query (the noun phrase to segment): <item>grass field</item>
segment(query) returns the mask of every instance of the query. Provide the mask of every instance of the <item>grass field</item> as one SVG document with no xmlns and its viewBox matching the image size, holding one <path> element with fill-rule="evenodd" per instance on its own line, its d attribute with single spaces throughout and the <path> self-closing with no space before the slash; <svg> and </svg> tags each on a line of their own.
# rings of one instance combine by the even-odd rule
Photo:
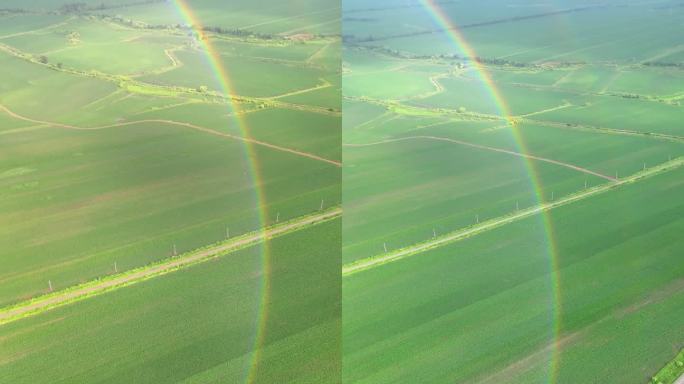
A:
<svg viewBox="0 0 684 384">
<path fill-rule="evenodd" d="M 249 2 L 191 1 L 84 1 L 80 5 L 65 1 L 8 2 L 0 6 L 0 168 L 0 261 L 0 311 L 23 306 L 105 279 L 145 269 L 180 254 L 190 254 L 204 247 L 341 205 L 339 4 L 319 0 L 288 6 Z M 81 382 L 246 382 L 252 365 L 250 382 L 335 383 L 340 377 L 340 219 L 279 236 L 268 246 L 261 244 L 165 275 L 151 275 L 143 282 L 1 325 L 0 382 L 30 383 Z M 211 32 L 194 30 L 201 25 L 213 28 Z M 260 313 L 268 315 L 260 326 Z"/>
<path fill-rule="evenodd" d="M 643 383 L 663 364 L 671 358 L 673 349 L 680 347 L 682 295 L 682 270 L 678 262 L 681 245 L 674 241 L 682 228 L 680 196 L 683 172 L 679 170 L 551 212 L 559 280 L 551 274 L 552 262 L 542 221 L 535 217 L 432 251 L 347 277 L 344 281 L 344 363 L 357 368 L 344 371 L 347 382 L 485 382 L 535 383 L 545 381 L 552 352 L 544 348 L 551 342 L 555 321 L 559 323 L 561 343 L 557 383 L 600 382 Z M 559 303 L 553 295 L 554 284 L 558 284 Z M 558 319 L 554 320 L 554 305 L 559 305 Z"/>
<path fill-rule="evenodd" d="M 372 3 L 353 0 L 343 2 L 345 45 L 343 51 L 344 129 L 344 182 L 343 271 L 343 337 L 344 383 L 647 383 L 683 347 L 681 322 L 684 287 L 681 253 L 683 170 L 671 168 L 659 175 L 626 184 L 613 184 L 683 156 L 682 105 L 681 45 L 669 32 L 684 16 L 673 1 L 638 4 L 614 1 L 580 5 L 576 2 L 405 2 L 385 0 Z M 569 196 L 578 196 L 573 202 L 516 221 L 507 218 Z M 594 195 L 591 187 L 613 185 L 607 192 Z M 441 243 L 443 238 L 461 233 L 458 241 Z"/>
<path fill-rule="evenodd" d="M 264 276 L 261 261 L 262 246 L 257 246 L 160 277 L 1 327 L 0 377 L 4 381 L 19 383 L 91 382 L 174 382 L 191 383 L 244 382 L 252 364 L 254 383 L 290 382 L 303 383 L 338 383 L 340 367 L 340 301 L 332 299 L 339 289 L 340 219 L 271 241 L 270 275 Z M 264 326 L 263 340 L 258 357 L 254 356 L 254 341 L 261 314 L 268 313 Z M 270 294 L 265 305 L 260 308 L 262 278 L 270 281 Z M 57 342 L 68 338 L 68 343 Z"/>
</svg>

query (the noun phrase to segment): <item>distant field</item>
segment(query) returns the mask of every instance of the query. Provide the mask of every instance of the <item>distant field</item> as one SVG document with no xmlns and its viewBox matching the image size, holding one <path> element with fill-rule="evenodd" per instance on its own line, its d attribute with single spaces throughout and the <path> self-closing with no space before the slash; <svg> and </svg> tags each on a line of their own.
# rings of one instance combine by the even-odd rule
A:
<svg viewBox="0 0 684 384">
<path fill-rule="evenodd" d="M 90 7 L 92 13 L 114 15 L 150 24 L 172 24 L 185 23 L 182 4 L 188 4 L 194 13 L 204 25 L 231 28 L 236 28 L 270 34 L 294 34 L 301 33 L 324 34 L 340 34 L 340 4 L 326 0 L 309 0 L 286 4 L 274 2 L 270 0 L 231 0 L 230 9 L 226 10 L 226 4 L 221 0 L 150 1 L 146 2 L 130 0 L 86 0 L 77 2 Z M 29 2 L 18 0 L 8 0 L 3 2 L 3 8 L 12 9 L 20 8 L 35 11 L 53 11 L 61 8 L 64 4 L 73 3 L 65 0 L 37 0 Z M 98 9 L 103 4 L 106 9 Z"/>
<path fill-rule="evenodd" d="M 339 383 L 340 323 L 340 302 L 333 299 L 339 289 L 340 219 L 273 240 L 270 246 L 270 276 L 264 276 L 261 262 L 262 246 L 257 246 L 179 271 L 1 327 L 0 332 L 0 377 L 13 383 L 98 382 L 181 382 L 185 383 L 244 382 L 251 367 L 256 363 L 252 383 L 288 382 L 297 383 Z M 263 340 L 258 357 L 254 357 L 254 345 L 261 312 L 268 315 L 264 324 Z M 262 279 L 270 279 L 270 294 L 265 307 L 260 307 Z M 67 339 L 68 343 L 56 342 Z"/>
</svg>

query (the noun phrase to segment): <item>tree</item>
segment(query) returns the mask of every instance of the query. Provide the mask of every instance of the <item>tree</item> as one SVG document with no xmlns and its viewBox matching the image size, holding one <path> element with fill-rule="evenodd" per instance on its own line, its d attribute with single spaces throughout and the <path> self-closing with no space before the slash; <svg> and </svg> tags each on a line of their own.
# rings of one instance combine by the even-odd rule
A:
<svg viewBox="0 0 684 384">
<path fill-rule="evenodd" d="M 39 60 L 39 62 L 43 64 L 47 64 L 48 62 L 49 61 L 47 56 L 43 55 L 41 55 L 38 60 Z"/>
</svg>

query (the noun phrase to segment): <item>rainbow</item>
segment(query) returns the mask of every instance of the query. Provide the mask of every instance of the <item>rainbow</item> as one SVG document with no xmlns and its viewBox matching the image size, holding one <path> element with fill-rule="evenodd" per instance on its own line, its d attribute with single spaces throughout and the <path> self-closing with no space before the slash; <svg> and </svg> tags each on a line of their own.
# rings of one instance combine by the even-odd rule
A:
<svg viewBox="0 0 684 384">
<path fill-rule="evenodd" d="M 258 222 L 259 228 L 264 228 L 267 222 L 268 214 L 262 183 L 259 162 L 254 150 L 253 140 L 247 123 L 244 117 L 239 113 L 239 109 L 231 96 L 235 94 L 233 84 L 219 53 L 208 38 L 204 36 L 204 26 L 189 5 L 187 0 L 172 0 L 173 5 L 184 22 L 194 30 L 205 53 L 209 64 L 221 88 L 222 93 L 228 97 L 230 108 L 234 114 L 237 125 L 242 137 L 246 138 L 244 147 L 247 160 L 248 174 L 256 190 L 256 202 L 258 214 Z M 254 382 L 260 358 L 261 349 L 266 333 L 266 326 L 268 315 L 268 305 L 271 289 L 270 283 L 271 267 L 269 242 L 264 234 L 261 252 L 261 275 L 260 298 L 256 331 L 252 351 L 251 362 L 246 377 L 246 383 Z"/>
<path fill-rule="evenodd" d="M 525 154 L 530 153 L 509 106 L 485 66 L 476 59 L 478 56 L 475 50 L 467 41 L 457 27 L 436 1 L 432 0 L 419 0 L 421 4 L 440 28 L 468 59 L 503 117 L 511 128 L 512 134 L 520 153 Z M 555 383 L 557 375 L 559 355 L 558 346 L 562 327 L 560 314 L 562 309 L 562 304 L 560 292 L 560 279 L 558 254 L 553 227 L 549 214 L 545 212 L 541 214 L 541 218 L 545 234 L 550 260 L 552 295 L 553 348 L 549 370 L 549 383 Z M 531 181 L 536 200 L 539 204 L 543 204 L 545 199 L 537 168 L 534 161 L 526 157 L 524 162 Z"/>
</svg>

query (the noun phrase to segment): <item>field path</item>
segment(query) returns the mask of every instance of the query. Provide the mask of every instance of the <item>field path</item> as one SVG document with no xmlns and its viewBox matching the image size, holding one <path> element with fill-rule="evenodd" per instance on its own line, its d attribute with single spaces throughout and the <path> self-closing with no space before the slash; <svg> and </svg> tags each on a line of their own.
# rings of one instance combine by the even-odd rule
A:
<svg viewBox="0 0 684 384">
<path fill-rule="evenodd" d="M 21 36 L 25 35 L 34 34 L 42 32 L 61 27 L 66 25 L 70 22 L 76 18 L 70 17 L 65 20 L 51 25 L 50 25 L 37 29 L 19 32 L 14 33 L 6 35 L 0 36 L 0 39 L 4 39 Z"/>
<path fill-rule="evenodd" d="M 630 184 L 646 178 L 684 166 L 684 157 L 680 157 L 624 178 L 614 183 L 603 184 L 551 202 L 546 202 L 530 208 L 518 211 L 512 214 L 492 219 L 473 226 L 458 230 L 435 238 L 431 240 L 379 255 L 370 257 L 353 262 L 343 266 L 343 276 L 347 276 L 393 262 L 436 248 L 453 243 L 492 229 L 530 217 L 534 215 L 590 197 L 616 188 L 626 184 Z"/>
<path fill-rule="evenodd" d="M 159 263 L 110 276 L 101 280 L 87 283 L 50 294 L 0 310 L 0 324 L 4 324 L 26 316 L 35 314 L 114 289 L 135 283 L 204 261 L 219 257 L 246 247 L 258 244 L 266 240 L 340 217 L 342 212 L 341 207 L 329 210 L 295 219 L 281 224 L 242 236 L 196 251 L 165 260 Z"/>
<path fill-rule="evenodd" d="M 402 141 L 415 140 L 429 140 L 442 141 L 484 150 L 502 153 L 557 165 L 615 182 L 617 179 L 613 177 L 581 167 L 571 164 L 547 158 L 513 151 L 500 148 L 492 147 L 444 137 L 430 136 L 409 136 L 393 139 L 389 139 L 371 143 L 359 144 L 345 144 L 342 146 L 353 147 L 362 147 L 378 145 Z"/>
<path fill-rule="evenodd" d="M 156 123 L 172 125 L 184 127 L 192 129 L 217 136 L 229 138 L 272 149 L 323 162 L 341 167 L 341 162 L 325 158 L 314 154 L 280 146 L 251 138 L 226 133 L 189 123 L 158 119 L 149 119 L 133 121 L 93 127 L 82 127 L 55 122 L 43 121 L 23 116 L 12 111 L 0 103 L 0 109 L 10 116 L 14 118 L 42 125 L 46 125 L 66 129 L 88 131 L 92 131 L 133 125 L 145 123 Z"/>
<path fill-rule="evenodd" d="M 328 88 L 333 85 L 324 79 L 319 79 L 323 81 L 321 84 L 309 88 L 291 91 L 286 93 L 274 96 L 263 98 L 266 100 L 270 100 L 288 97 L 288 96 L 292 96 L 315 91 L 322 89 Z"/>
</svg>

